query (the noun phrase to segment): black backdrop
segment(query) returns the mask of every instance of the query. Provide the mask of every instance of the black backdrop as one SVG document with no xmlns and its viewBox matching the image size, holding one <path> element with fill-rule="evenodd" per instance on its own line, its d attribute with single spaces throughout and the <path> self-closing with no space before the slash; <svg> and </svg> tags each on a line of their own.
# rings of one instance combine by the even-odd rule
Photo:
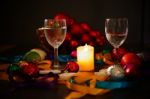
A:
<svg viewBox="0 0 150 99">
<path fill-rule="evenodd" d="M 31 46 L 35 47 L 39 45 L 38 44 L 36 33 L 36 29 L 43 26 L 43 20 L 46 18 L 53 18 L 53 16 L 60 12 L 64 12 L 77 20 L 75 21 L 82 22 L 86 22 L 92 27 L 96 29 L 99 29 L 104 35 L 104 22 L 105 18 L 110 17 L 127 17 L 129 21 L 129 34 L 127 39 L 124 45 L 122 46 L 129 44 L 133 47 L 140 48 L 145 43 L 150 43 L 149 36 L 149 11 L 150 13 L 149 8 L 148 0 L 4 0 L 4 1 L 0 3 L 0 8 L 1 12 L 0 17 L 1 18 L 0 43 L 2 45 L 9 44 L 13 44 L 25 46 Z"/>
</svg>

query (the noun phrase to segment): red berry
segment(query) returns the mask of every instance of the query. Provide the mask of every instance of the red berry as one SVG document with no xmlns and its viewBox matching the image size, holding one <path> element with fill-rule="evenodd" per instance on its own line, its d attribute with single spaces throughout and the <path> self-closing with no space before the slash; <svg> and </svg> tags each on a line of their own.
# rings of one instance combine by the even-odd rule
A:
<svg viewBox="0 0 150 99">
<path fill-rule="evenodd" d="M 79 24 L 73 24 L 71 27 L 71 32 L 73 35 L 74 36 L 83 36 L 81 35 L 85 32 L 84 31 L 80 26 Z"/>
<path fill-rule="evenodd" d="M 98 36 L 96 31 L 90 31 L 90 36 L 96 38 Z"/>
<path fill-rule="evenodd" d="M 80 44 L 75 40 L 71 40 L 70 45 L 73 49 L 74 48 L 78 46 Z"/>
<path fill-rule="evenodd" d="M 84 30 L 88 32 L 89 30 L 90 32 L 91 28 L 88 24 L 83 22 L 84 23 L 80 23 L 80 25 Z"/>
<path fill-rule="evenodd" d="M 74 19 L 71 18 L 71 17 L 64 13 L 59 13 L 55 15 L 54 18 L 55 19 L 66 19 L 67 26 L 69 26 L 75 23 Z"/>
<path fill-rule="evenodd" d="M 90 41 L 90 39 L 89 35 L 85 34 L 83 34 L 82 38 L 82 42 L 86 43 Z"/>
</svg>

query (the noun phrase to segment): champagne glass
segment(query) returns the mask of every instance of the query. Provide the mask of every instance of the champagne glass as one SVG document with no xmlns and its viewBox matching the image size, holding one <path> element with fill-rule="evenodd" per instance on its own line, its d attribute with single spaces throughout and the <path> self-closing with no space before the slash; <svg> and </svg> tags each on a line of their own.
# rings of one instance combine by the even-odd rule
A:
<svg viewBox="0 0 150 99">
<path fill-rule="evenodd" d="M 105 20 L 105 31 L 106 37 L 108 41 L 114 48 L 117 54 L 117 49 L 124 43 L 127 37 L 128 33 L 128 19 L 126 18 L 109 18 Z M 119 63 L 118 62 L 119 57 L 118 56 L 115 62 L 114 66 L 119 67 L 121 67 Z"/>
<path fill-rule="evenodd" d="M 62 68 L 59 64 L 58 57 L 58 49 L 61 44 L 62 44 L 65 39 L 67 28 L 66 24 L 66 20 L 64 19 L 45 19 L 44 22 L 44 32 L 46 39 L 50 45 L 54 48 L 54 54 L 53 69 L 55 70 L 59 70 L 60 72 Z"/>
</svg>

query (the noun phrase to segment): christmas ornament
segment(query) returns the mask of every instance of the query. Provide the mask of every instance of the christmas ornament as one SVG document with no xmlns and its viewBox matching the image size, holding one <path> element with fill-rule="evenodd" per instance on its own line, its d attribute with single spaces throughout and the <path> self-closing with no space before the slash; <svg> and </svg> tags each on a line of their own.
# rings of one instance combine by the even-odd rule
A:
<svg viewBox="0 0 150 99">
<path fill-rule="evenodd" d="M 136 66 L 140 66 L 141 65 L 141 61 L 139 57 L 134 53 L 130 53 L 132 52 L 126 54 L 122 57 L 121 62 L 121 63 L 123 66 L 127 64 L 132 64 Z"/>
<path fill-rule="evenodd" d="M 39 69 L 36 64 L 32 63 L 27 63 L 29 64 L 22 65 L 22 73 L 29 76 L 36 76 L 38 74 L 39 70 Z"/>
<path fill-rule="evenodd" d="M 75 50 L 71 52 L 70 56 L 74 58 L 78 57 L 77 56 L 77 51 Z"/>
<path fill-rule="evenodd" d="M 108 75 L 112 76 L 111 77 L 116 79 L 117 78 L 123 78 L 125 76 L 125 72 L 123 68 L 119 65 L 115 64 L 116 65 L 113 65 L 109 67 L 108 67 L 107 71 Z"/>
<path fill-rule="evenodd" d="M 38 62 L 44 60 L 47 54 L 46 53 L 46 52 L 40 49 L 33 49 L 31 50 L 24 55 L 23 60 L 29 62 Z"/>
<path fill-rule="evenodd" d="M 69 61 L 66 65 L 66 68 L 65 66 L 64 71 L 73 72 L 77 72 L 79 69 L 79 67 L 77 63 L 73 61 Z"/>
<path fill-rule="evenodd" d="M 67 15 L 68 14 L 63 13 L 59 13 L 55 15 L 54 18 L 55 19 L 66 19 L 66 22 L 68 27 L 75 23 L 74 19 Z"/>
<path fill-rule="evenodd" d="M 123 66 L 123 68 L 125 71 L 126 76 L 137 76 L 139 71 L 138 69 L 140 68 L 136 68 L 138 67 L 133 64 L 127 64 Z"/>
<path fill-rule="evenodd" d="M 121 59 L 123 55 L 124 55 L 128 52 L 127 51 L 125 48 L 121 47 L 117 49 L 113 49 L 112 52 L 112 57 L 117 59 Z"/>
</svg>

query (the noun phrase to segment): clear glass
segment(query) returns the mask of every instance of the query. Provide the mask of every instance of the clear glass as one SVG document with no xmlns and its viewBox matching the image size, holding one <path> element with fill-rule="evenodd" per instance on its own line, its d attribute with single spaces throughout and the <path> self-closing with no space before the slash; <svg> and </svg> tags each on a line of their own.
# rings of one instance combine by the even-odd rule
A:
<svg viewBox="0 0 150 99">
<path fill-rule="evenodd" d="M 106 37 L 109 43 L 115 48 L 115 49 L 117 53 L 117 48 L 119 48 L 125 41 L 127 37 L 128 33 L 128 19 L 126 18 L 109 18 L 105 20 L 105 31 Z M 117 58 L 116 62 L 116 64 L 118 60 Z"/>
<path fill-rule="evenodd" d="M 58 56 L 58 49 L 61 44 L 62 44 L 65 39 L 67 28 L 66 24 L 66 20 L 64 19 L 56 19 L 58 20 L 52 19 L 45 19 L 44 22 L 44 32 L 46 39 L 50 45 L 54 48 L 54 54 L 53 69 L 56 70 L 60 70 L 63 68 L 59 65 Z"/>
</svg>

